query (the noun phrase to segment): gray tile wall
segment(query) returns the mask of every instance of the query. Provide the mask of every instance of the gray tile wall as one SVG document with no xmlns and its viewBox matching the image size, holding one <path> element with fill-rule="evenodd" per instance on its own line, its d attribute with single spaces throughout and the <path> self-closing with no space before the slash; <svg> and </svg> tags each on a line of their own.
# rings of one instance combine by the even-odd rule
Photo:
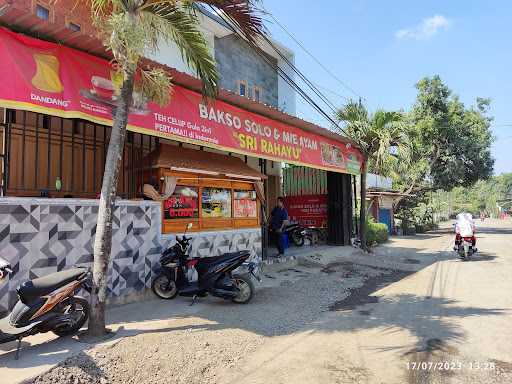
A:
<svg viewBox="0 0 512 384">
<path fill-rule="evenodd" d="M 0 256 L 11 263 L 14 274 L 0 282 L 0 315 L 12 308 L 17 299 L 15 288 L 22 282 L 75 266 L 92 266 L 93 248 L 98 208 L 96 200 L 57 199 L 0 198 Z M 114 216 L 112 249 L 108 280 L 109 294 L 112 299 L 120 299 L 142 293 L 151 286 L 151 281 L 159 267 L 159 259 L 162 249 L 173 244 L 175 236 L 161 234 L 161 204 L 148 201 L 119 201 L 116 206 Z M 252 253 L 252 260 L 261 261 L 261 233 L 259 229 L 251 230 L 209 232 L 193 234 L 191 256 L 214 256 L 230 251 L 250 249 Z"/>
<path fill-rule="evenodd" d="M 277 71 L 262 58 L 257 55 L 243 40 L 233 34 L 222 38 L 215 38 L 215 57 L 221 77 L 220 82 L 221 87 L 238 93 L 237 80 L 247 80 L 250 92 L 249 96 L 253 99 L 253 86 L 258 86 L 263 89 L 261 101 L 276 108 L 278 107 L 278 76 Z M 269 56 L 269 60 L 277 65 L 277 60 Z"/>
</svg>

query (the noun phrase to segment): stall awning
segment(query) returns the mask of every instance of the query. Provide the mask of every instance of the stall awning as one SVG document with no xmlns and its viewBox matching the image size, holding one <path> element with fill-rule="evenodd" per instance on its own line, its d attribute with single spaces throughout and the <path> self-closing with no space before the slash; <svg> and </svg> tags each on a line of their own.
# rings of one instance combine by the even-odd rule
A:
<svg viewBox="0 0 512 384">
<path fill-rule="evenodd" d="M 158 149 L 149 154 L 144 161 L 145 167 L 156 168 L 164 168 L 172 171 L 192 173 L 214 177 L 215 176 L 221 176 L 230 178 L 257 181 L 266 180 L 266 176 L 248 166 L 244 161 L 237 157 L 210 152 L 180 147 L 171 145 L 161 144 Z"/>
</svg>

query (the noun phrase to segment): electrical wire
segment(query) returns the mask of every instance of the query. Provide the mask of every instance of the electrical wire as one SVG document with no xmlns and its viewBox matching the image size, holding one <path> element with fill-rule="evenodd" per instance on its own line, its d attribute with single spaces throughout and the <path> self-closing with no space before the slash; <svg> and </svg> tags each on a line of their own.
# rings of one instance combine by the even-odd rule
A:
<svg viewBox="0 0 512 384">
<path fill-rule="evenodd" d="M 333 113 L 336 113 L 337 108 L 315 85 L 315 84 L 306 77 L 281 51 L 267 36 L 263 35 L 262 37 L 266 43 L 270 45 L 271 47 L 286 64 L 292 69 L 294 73 L 298 75 L 315 94 L 330 108 Z"/>
<path fill-rule="evenodd" d="M 339 126 L 337 122 L 326 112 L 276 63 L 269 59 L 266 53 L 257 45 L 247 40 L 243 34 L 235 28 L 236 22 L 225 13 L 220 13 L 212 6 L 210 6 L 217 16 L 221 18 L 231 30 L 245 41 L 255 52 L 262 59 L 277 72 L 280 77 L 286 82 L 309 104 L 318 112 L 326 118 L 329 122 L 333 124 L 333 127 L 339 129 L 343 134 L 347 135 L 343 128 Z M 262 37 L 290 67 L 296 73 L 300 73 L 300 77 L 304 79 L 310 88 L 325 102 L 325 96 L 317 89 L 315 87 L 285 56 L 266 36 L 262 36 Z M 326 103 L 335 113 L 335 107 L 331 104 Z"/>
<path fill-rule="evenodd" d="M 314 83 L 316 86 L 317 87 L 332 94 L 333 95 L 345 100 L 346 101 L 350 101 L 350 98 L 339 93 L 331 89 L 321 85 L 317 83 Z"/>
<path fill-rule="evenodd" d="M 345 82 L 338 77 L 308 50 L 290 31 L 288 31 L 286 27 L 271 13 L 261 4 L 261 7 L 265 13 L 271 17 L 275 22 L 295 43 L 309 56 L 327 73 L 340 84 L 346 89 L 359 98 L 368 101 L 358 93 Z"/>
</svg>

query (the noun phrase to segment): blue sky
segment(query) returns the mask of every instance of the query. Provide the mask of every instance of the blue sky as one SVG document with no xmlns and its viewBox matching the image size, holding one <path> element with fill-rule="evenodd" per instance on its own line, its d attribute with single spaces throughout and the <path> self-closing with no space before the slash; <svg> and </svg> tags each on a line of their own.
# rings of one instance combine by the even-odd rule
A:
<svg viewBox="0 0 512 384">
<path fill-rule="evenodd" d="M 414 85 L 421 77 L 439 74 L 443 80 L 465 104 L 472 104 L 477 97 L 488 97 L 492 99 L 491 115 L 495 118 L 495 124 L 492 128 L 497 140 L 493 147 L 493 154 L 496 160 L 495 173 L 512 172 L 512 109 L 512 2 L 508 0 L 493 1 L 467 0 L 436 1 L 386 0 L 320 0 L 313 2 L 302 0 L 264 0 L 264 6 L 327 67 L 359 94 L 366 98 L 369 108 L 409 109 L 417 95 Z M 355 97 L 321 68 L 281 29 L 267 16 L 269 29 L 275 38 L 294 50 L 296 54 L 296 65 L 315 83 L 347 97 Z M 298 114 L 305 119 L 327 126 L 327 122 L 299 98 L 297 105 Z M 344 99 L 322 88 L 330 99 L 338 104 L 343 103 Z"/>
</svg>

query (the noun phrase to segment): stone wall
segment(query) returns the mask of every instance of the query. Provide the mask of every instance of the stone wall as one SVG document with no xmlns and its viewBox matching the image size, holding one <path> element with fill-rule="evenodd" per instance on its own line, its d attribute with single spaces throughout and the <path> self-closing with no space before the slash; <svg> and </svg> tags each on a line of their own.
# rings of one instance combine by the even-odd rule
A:
<svg viewBox="0 0 512 384">
<path fill-rule="evenodd" d="M 11 263 L 13 271 L 12 275 L 0 282 L 0 313 L 4 313 L 13 306 L 17 299 L 15 288 L 22 282 L 75 266 L 92 266 L 93 248 L 98 208 L 97 200 L 9 198 L 0 198 L 0 256 Z M 159 258 L 163 247 L 168 247 L 174 243 L 175 235 L 161 235 L 161 204 L 149 201 L 118 201 L 114 214 L 112 251 L 108 279 L 110 300 L 115 302 L 135 300 L 145 293 L 150 286 L 155 273 L 159 267 Z M 261 261 L 261 231 L 257 229 L 193 233 L 191 255 L 200 257 L 220 255 L 225 252 L 248 249 L 252 251 L 252 260 Z"/>
</svg>

